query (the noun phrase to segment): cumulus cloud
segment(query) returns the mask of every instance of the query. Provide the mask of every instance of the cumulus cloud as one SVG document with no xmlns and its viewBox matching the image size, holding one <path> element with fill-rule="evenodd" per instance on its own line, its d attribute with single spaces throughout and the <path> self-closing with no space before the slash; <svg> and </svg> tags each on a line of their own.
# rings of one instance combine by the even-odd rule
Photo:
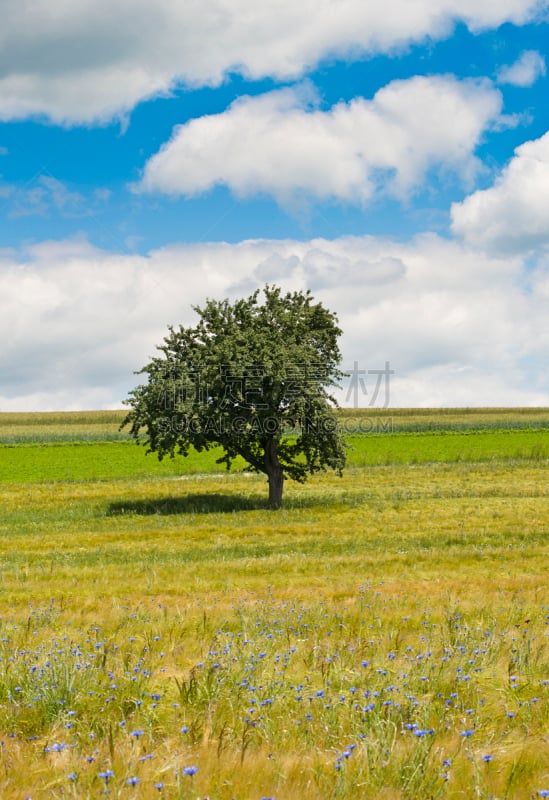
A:
<svg viewBox="0 0 549 800">
<path fill-rule="evenodd" d="M 287 290 L 310 288 L 315 296 L 338 314 L 342 330 L 343 367 L 382 371 L 388 361 L 392 370 L 390 401 L 392 405 L 548 405 L 549 381 L 545 367 L 549 338 L 545 312 L 549 297 L 549 263 L 542 258 L 530 273 L 528 289 L 519 288 L 525 267 L 520 258 L 490 256 L 433 235 L 424 235 L 407 244 L 374 237 L 348 237 L 332 240 L 255 240 L 233 244 L 173 245 L 143 256 L 114 254 L 94 248 L 84 239 L 37 244 L 20 253 L 0 252 L 0 334 L 4 343 L 0 356 L 0 410 L 117 407 L 140 378 L 133 375 L 155 352 L 170 324 L 193 324 L 197 319 L 190 305 L 203 303 L 206 297 L 235 299 L 273 280 Z M 365 390 L 357 400 L 366 407 L 372 399 L 377 377 L 366 371 Z M 340 400 L 351 399 L 344 385 Z"/>
<path fill-rule="evenodd" d="M 0 121 L 42 115 L 63 124 L 102 122 L 125 114 L 144 98 L 170 92 L 178 83 L 190 86 L 217 85 L 232 71 L 253 79 L 269 76 L 284 80 L 296 80 L 326 58 L 369 55 L 404 47 L 412 42 L 449 35 L 456 21 L 462 21 L 473 31 L 497 27 L 507 21 L 520 25 L 537 18 L 547 7 L 546 0 L 427 0 L 418 3 L 407 0 L 332 0 L 303 0 L 297 3 L 292 0 L 204 0 L 200 3 L 168 0 L 94 0 L 75 3 L 70 0 L 21 0 L 3 5 L 0 33 Z"/>
<path fill-rule="evenodd" d="M 256 97 L 241 97 L 224 113 L 201 117 L 175 128 L 171 140 L 147 162 L 138 190 L 190 195 L 206 191 L 216 184 L 225 184 L 240 197 L 258 192 L 272 194 L 284 205 L 303 195 L 366 203 L 381 184 L 402 198 L 420 183 L 431 168 L 450 169 L 466 179 L 472 178 L 478 165 L 473 152 L 484 130 L 497 118 L 501 108 L 501 94 L 489 81 L 458 80 L 452 76 L 417 77 L 392 82 L 378 91 L 371 101 L 358 97 L 348 103 L 341 102 L 326 111 L 314 107 L 315 96 L 309 84 L 272 92 Z"/>
<path fill-rule="evenodd" d="M 453 204 L 451 211 L 453 232 L 473 245 L 504 252 L 524 252 L 549 243 L 549 132 L 539 139 L 527 142 L 516 148 L 514 156 L 491 188 L 474 192 L 461 203 Z"/>
<path fill-rule="evenodd" d="M 504 84 L 509 84 L 520 87 L 528 87 L 533 85 L 538 78 L 546 74 L 546 65 L 544 57 L 537 51 L 531 50 L 524 51 L 517 61 L 500 69 L 497 76 L 499 83 Z"/>
</svg>

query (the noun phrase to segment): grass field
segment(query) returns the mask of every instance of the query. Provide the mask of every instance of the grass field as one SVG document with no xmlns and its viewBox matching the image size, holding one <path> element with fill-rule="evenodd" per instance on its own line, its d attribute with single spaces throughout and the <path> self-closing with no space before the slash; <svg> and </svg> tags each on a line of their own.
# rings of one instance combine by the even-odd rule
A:
<svg viewBox="0 0 549 800">
<path fill-rule="evenodd" d="M 343 417 L 353 447 L 343 478 L 326 474 L 304 485 L 286 483 L 284 508 L 276 513 L 266 509 L 266 485 L 263 476 L 219 471 L 214 453 L 158 463 L 119 433 L 120 412 L 0 416 L 0 798 L 217 798 L 224 800 L 367 798 L 528 798 L 549 796 L 549 485 L 549 409 L 462 410 L 398 411 Z"/>
</svg>

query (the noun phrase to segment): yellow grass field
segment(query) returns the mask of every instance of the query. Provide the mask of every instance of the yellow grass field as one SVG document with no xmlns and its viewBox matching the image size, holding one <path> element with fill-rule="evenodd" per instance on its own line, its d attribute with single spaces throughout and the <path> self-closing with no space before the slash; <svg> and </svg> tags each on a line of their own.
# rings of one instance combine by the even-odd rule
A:
<svg viewBox="0 0 549 800">
<path fill-rule="evenodd" d="M 0 798 L 150 798 L 324 800 L 335 798 L 532 798 L 549 796 L 549 463 L 545 454 L 548 410 L 485 410 L 444 413 L 395 413 L 394 431 L 371 440 L 365 435 L 342 479 L 328 473 L 301 486 L 287 482 L 283 509 L 273 512 L 265 508 L 266 488 L 263 476 L 214 472 L 206 459 L 203 471 L 174 464 L 158 474 L 110 476 L 108 462 L 90 479 L 24 477 L 24 467 L 65 449 L 46 442 L 89 441 L 77 457 L 88 460 L 117 435 L 118 412 L 81 416 L 0 415 L 0 461 L 21 471 L 0 481 Z M 492 457 L 398 461 L 398 431 L 416 435 L 437 437 L 438 444 L 499 430 L 506 449 Z M 527 429 L 540 440 L 538 449 L 510 448 L 509 442 Z M 395 456 L 366 463 L 370 445 Z"/>
</svg>

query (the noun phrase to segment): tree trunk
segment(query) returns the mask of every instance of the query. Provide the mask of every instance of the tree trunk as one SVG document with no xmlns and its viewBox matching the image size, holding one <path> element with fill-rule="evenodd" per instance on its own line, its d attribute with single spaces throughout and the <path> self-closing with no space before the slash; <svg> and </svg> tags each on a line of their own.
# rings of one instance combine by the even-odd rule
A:
<svg viewBox="0 0 549 800">
<path fill-rule="evenodd" d="M 265 469 L 268 477 L 269 489 L 269 505 L 272 510 L 277 509 L 281 507 L 283 490 L 284 478 L 282 467 L 278 459 L 278 439 L 273 437 L 268 439 L 265 448 Z"/>
</svg>

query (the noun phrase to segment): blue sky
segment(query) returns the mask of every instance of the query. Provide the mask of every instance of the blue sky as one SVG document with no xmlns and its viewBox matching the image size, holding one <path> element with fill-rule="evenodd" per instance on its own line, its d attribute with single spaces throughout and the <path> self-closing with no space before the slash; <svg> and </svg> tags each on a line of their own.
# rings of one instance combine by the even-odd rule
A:
<svg viewBox="0 0 549 800">
<path fill-rule="evenodd" d="M 340 317 L 344 368 L 379 370 L 389 361 L 394 372 L 389 393 L 375 402 L 404 406 L 549 405 L 547 302 L 549 298 L 549 204 L 548 3 L 531 0 L 384 0 L 309 0 L 298 7 L 286 0 L 258 5 L 247 0 L 203 0 L 199 14 L 191 1 L 82 3 L 36 0 L 12 5 L 0 33 L 0 324 L 6 346 L 0 358 L 0 411 L 117 407 L 137 379 L 132 373 L 149 359 L 169 324 L 194 322 L 191 306 L 209 297 L 238 297 L 269 281 L 290 289 L 308 288 Z M 373 404 L 375 380 L 366 379 L 360 405 Z"/>
</svg>

